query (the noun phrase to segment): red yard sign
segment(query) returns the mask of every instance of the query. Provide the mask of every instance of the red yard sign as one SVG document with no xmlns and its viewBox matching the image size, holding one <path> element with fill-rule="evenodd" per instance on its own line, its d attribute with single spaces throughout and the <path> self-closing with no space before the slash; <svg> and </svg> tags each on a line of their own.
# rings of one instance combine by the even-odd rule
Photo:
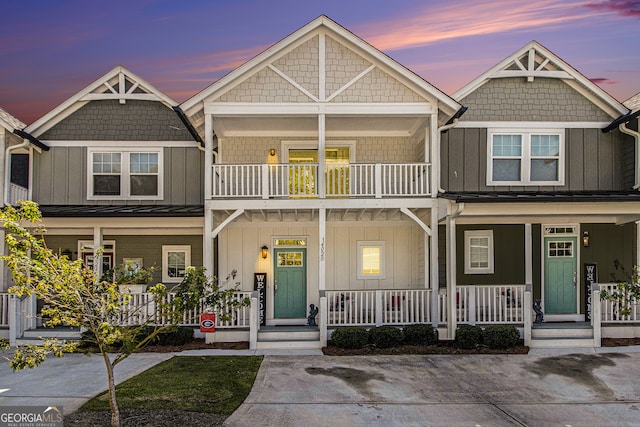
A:
<svg viewBox="0 0 640 427">
<path fill-rule="evenodd" d="M 214 314 L 209 314 L 205 313 L 200 315 L 200 331 L 205 333 L 210 332 L 215 332 L 216 319 L 216 315 Z"/>
</svg>

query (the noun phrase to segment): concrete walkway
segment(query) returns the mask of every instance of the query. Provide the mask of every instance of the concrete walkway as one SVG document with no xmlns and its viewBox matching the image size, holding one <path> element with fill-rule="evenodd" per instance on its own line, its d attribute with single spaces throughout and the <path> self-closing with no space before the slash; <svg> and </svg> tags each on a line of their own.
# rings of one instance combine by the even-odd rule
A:
<svg viewBox="0 0 640 427">
<path fill-rule="evenodd" d="M 640 425 L 640 354 L 627 347 L 628 352 L 618 353 L 620 348 L 579 353 L 574 350 L 554 350 L 541 354 L 517 355 L 438 355 L 329 357 L 306 351 L 285 355 L 272 351 L 267 352 L 252 391 L 244 403 L 225 423 L 230 426 L 349 426 L 408 426 L 445 426 L 560 425 L 565 426 L 594 425 L 603 426 Z M 106 389 L 106 374 L 100 356 L 70 355 L 62 359 L 51 358 L 37 369 L 13 373 L 6 363 L 0 363 L 0 405 L 63 405 L 65 415 L 73 412 L 87 400 Z M 252 351 L 193 350 L 180 353 L 145 353 L 133 355 L 116 368 L 117 383 L 123 381 L 172 356 L 244 355 L 257 353 Z"/>
</svg>

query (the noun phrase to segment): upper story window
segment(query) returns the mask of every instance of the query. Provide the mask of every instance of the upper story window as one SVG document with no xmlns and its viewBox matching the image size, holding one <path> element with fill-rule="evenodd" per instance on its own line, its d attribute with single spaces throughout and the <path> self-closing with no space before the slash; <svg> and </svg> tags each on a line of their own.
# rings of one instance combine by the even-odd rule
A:
<svg viewBox="0 0 640 427">
<path fill-rule="evenodd" d="M 488 134 L 488 152 L 487 185 L 564 185 L 564 132 L 559 130 L 555 131 L 533 131 L 529 132 L 497 131 L 490 130 Z"/>
<path fill-rule="evenodd" d="M 162 198 L 162 149 L 148 149 L 144 151 L 115 149 L 89 149 L 88 156 L 89 163 L 88 168 L 89 173 L 88 186 L 88 199 L 147 199 L 156 200 Z"/>
</svg>

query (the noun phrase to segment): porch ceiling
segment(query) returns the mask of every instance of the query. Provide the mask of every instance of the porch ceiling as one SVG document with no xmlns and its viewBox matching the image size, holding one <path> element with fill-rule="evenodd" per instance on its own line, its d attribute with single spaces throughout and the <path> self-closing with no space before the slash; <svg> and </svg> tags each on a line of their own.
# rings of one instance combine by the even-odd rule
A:
<svg viewBox="0 0 640 427">
<path fill-rule="evenodd" d="M 299 116 L 295 117 L 271 116 L 246 116 L 240 117 L 235 116 L 231 117 L 214 117 L 214 129 L 218 137 L 247 136 L 285 136 L 316 137 L 318 133 L 318 120 L 316 116 Z M 418 130 L 427 128 L 428 119 L 422 116 L 327 116 L 325 126 L 326 137 L 380 136 L 411 136 Z"/>
</svg>

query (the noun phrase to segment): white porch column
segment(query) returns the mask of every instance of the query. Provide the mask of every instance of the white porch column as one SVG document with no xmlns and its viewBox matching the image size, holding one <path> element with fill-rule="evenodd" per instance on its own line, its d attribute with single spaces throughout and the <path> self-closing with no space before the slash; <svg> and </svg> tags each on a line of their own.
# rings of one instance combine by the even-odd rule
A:
<svg viewBox="0 0 640 427">
<path fill-rule="evenodd" d="M 431 178 L 431 197 L 437 197 L 440 186 L 440 143 L 440 134 L 438 131 L 438 117 L 437 112 L 430 114 L 429 125 L 429 132 L 427 136 L 429 139 L 429 158 L 426 162 L 430 162 Z M 426 156 L 426 149 L 425 154 Z"/>
<path fill-rule="evenodd" d="M 447 280 L 447 330 L 449 339 L 454 339 L 457 326 L 457 258 L 456 254 L 457 249 L 456 240 L 456 220 L 451 214 L 447 215 L 446 226 Z M 450 213 L 451 204 L 447 209 Z"/>
<path fill-rule="evenodd" d="M 326 143 L 326 118 L 325 114 L 319 114 L 318 117 L 318 175 L 316 178 L 316 182 L 318 194 L 318 197 L 325 198 L 325 169 L 326 155 L 325 151 Z"/>
<path fill-rule="evenodd" d="M 439 210 L 437 204 L 431 208 L 431 223 L 430 225 L 431 229 L 429 253 L 430 257 L 429 261 L 430 281 L 430 285 L 432 292 L 432 317 L 436 318 L 433 325 L 437 326 L 439 316 L 438 309 L 439 277 L 438 243 L 438 212 Z"/>
<path fill-rule="evenodd" d="M 208 114 L 205 117 L 205 160 L 204 189 L 205 193 L 204 198 L 205 203 L 204 220 L 203 247 L 203 264 L 209 274 L 218 273 L 214 271 L 214 248 L 212 232 L 213 230 L 213 211 L 208 208 L 207 200 L 211 200 L 212 190 L 212 168 L 214 160 L 213 151 L 213 127 L 212 116 Z"/>
<path fill-rule="evenodd" d="M 532 245 L 532 224 L 528 223 L 525 226 L 524 234 L 525 250 L 525 284 L 532 284 L 533 278 L 533 263 L 532 252 L 533 254 Z"/>
<path fill-rule="evenodd" d="M 102 262 L 103 242 L 102 228 L 98 226 L 94 227 L 93 250 L 93 270 L 97 277 L 101 278 L 103 274 Z M 115 259 L 114 264 L 115 266 Z"/>
<path fill-rule="evenodd" d="M 318 252 L 319 256 L 318 257 L 319 262 L 318 267 L 318 287 L 319 291 L 326 291 L 326 208 L 319 208 L 319 237 L 318 241 L 319 243 Z"/>
</svg>

